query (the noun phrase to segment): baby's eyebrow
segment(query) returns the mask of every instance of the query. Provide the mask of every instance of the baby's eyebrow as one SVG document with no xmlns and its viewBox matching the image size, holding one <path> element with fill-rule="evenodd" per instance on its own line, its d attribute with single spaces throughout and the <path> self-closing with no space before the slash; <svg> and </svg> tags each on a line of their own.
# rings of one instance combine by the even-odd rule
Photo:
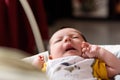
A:
<svg viewBox="0 0 120 80">
<path fill-rule="evenodd" d="M 56 39 L 60 39 L 64 37 L 60 35 L 56 37 L 54 38 Z"/>
<path fill-rule="evenodd" d="M 55 42 L 57 40 L 62 39 L 62 36 L 59 36 L 55 37 L 55 38 L 50 40 L 50 43 Z"/>
<path fill-rule="evenodd" d="M 75 33 L 78 33 L 81 37 L 81 32 L 77 31 L 72 31 Z"/>
</svg>

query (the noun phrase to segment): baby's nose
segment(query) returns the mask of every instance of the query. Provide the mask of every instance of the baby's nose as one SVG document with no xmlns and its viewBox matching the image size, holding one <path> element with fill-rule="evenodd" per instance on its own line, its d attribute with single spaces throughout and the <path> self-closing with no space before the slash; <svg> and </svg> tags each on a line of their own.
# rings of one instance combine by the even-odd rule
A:
<svg viewBox="0 0 120 80">
<path fill-rule="evenodd" d="M 70 41 L 71 41 L 71 38 L 69 36 L 65 36 L 64 39 L 65 42 Z"/>
</svg>

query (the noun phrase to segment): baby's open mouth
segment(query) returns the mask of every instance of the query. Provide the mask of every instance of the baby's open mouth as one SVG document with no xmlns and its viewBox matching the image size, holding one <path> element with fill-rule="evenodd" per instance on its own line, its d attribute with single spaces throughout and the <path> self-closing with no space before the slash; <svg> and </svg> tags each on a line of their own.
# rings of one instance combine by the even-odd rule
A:
<svg viewBox="0 0 120 80">
<path fill-rule="evenodd" d="M 70 47 L 65 50 L 65 51 L 76 50 L 75 48 L 71 47 Z"/>
</svg>

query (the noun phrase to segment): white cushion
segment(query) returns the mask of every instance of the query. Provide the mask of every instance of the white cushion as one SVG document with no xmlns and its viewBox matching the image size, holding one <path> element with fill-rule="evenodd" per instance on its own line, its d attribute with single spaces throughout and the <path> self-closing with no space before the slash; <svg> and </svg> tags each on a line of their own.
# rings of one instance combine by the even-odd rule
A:
<svg viewBox="0 0 120 80">
<path fill-rule="evenodd" d="M 102 47 L 111 52 L 116 56 L 119 58 L 120 58 L 120 45 L 99 45 Z"/>
<path fill-rule="evenodd" d="M 36 55 L 24 58 L 23 61 L 30 62 L 31 64 L 33 60 L 40 55 L 44 56 L 45 61 L 49 60 L 48 59 L 48 54 L 49 56 L 48 51 L 44 51 L 46 52 L 42 52 L 37 54 Z"/>
</svg>

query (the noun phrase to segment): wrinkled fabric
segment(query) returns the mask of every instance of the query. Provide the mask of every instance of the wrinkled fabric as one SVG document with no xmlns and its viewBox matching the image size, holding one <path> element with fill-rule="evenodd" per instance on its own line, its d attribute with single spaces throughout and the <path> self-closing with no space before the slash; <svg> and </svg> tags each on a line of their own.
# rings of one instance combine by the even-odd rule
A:
<svg viewBox="0 0 120 80">
<path fill-rule="evenodd" d="M 94 77 L 93 74 L 92 66 L 94 62 L 94 59 L 85 59 L 81 57 L 77 56 L 67 56 L 69 57 L 60 58 L 52 60 L 49 60 L 47 63 L 47 74 L 49 79 L 50 77 L 50 80 L 96 80 L 98 79 Z"/>
</svg>

